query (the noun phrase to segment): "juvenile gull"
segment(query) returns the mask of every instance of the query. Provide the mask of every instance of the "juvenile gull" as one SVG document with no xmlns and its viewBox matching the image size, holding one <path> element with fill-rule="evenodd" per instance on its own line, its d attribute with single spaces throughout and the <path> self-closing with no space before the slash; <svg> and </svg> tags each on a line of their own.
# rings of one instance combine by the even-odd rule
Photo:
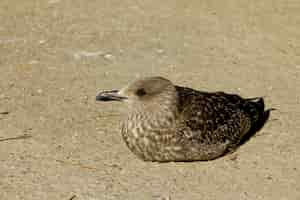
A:
<svg viewBox="0 0 300 200">
<path fill-rule="evenodd" d="M 185 161 L 208 160 L 214 159 L 223 155 L 229 151 L 235 150 L 244 139 L 261 127 L 269 115 L 269 110 L 264 111 L 264 103 L 263 98 L 258 98 L 244 99 L 237 95 L 220 92 L 209 93 L 195 90 L 190 88 L 173 85 L 172 82 L 162 77 L 147 77 L 135 81 L 120 90 L 105 91 L 101 92 L 97 95 L 96 100 L 101 101 L 121 101 L 127 104 L 128 108 L 126 117 L 122 124 L 121 133 L 123 138 L 130 150 L 140 158 L 146 161 L 157 161 L 161 162 L 174 161 Z"/>
</svg>

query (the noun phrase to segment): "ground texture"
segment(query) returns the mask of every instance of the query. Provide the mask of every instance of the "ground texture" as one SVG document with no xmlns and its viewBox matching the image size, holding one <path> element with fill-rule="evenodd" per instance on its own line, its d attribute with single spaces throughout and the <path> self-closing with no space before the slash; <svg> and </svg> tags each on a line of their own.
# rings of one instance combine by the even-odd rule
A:
<svg viewBox="0 0 300 200">
<path fill-rule="evenodd" d="M 50 200 L 147 199 L 229 200 L 233 199 L 266 200 L 300 200 L 300 39 L 300 2 L 296 0 L 235 1 L 195 0 L 186 1 L 100 0 L 42 0 L 1 0 L 0 5 L 0 175 L 0 199 L 7 200 Z M 117 89 L 138 76 L 159 75 L 170 79 L 176 84 L 211 91 L 221 90 L 240 94 L 245 97 L 264 96 L 267 106 L 276 108 L 264 128 L 233 154 L 210 162 L 174 163 L 153 163 L 140 161 L 128 150 L 121 138 L 118 124 L 121 118 L 122 104 L 103 104 L 94 102 L 97 92 L 104 89 Z"/>
</svg>

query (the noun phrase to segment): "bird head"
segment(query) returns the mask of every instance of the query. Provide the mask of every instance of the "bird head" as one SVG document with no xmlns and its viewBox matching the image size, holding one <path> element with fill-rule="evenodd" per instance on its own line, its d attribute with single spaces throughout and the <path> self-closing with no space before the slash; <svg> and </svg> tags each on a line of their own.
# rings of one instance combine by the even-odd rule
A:
<svg viewBox="0 0 300 200">
<path fill-rule="evenodd" d="M 139 106 L 148 107 L 152 107 L 169 104 L 170 103 L 175 103 L 169 101 L 174 101 L 176 94 L 176 90 L 172 82 L 162 77 L 145 77 L 147 78 L 142 78 L 134 81 L 123 88 L 119 90 L 103 91 L 99 93 L 96 97 L 96 101 L 120 101 L 128 103 L 132 107 L 141 107 Z"/>
</svg>

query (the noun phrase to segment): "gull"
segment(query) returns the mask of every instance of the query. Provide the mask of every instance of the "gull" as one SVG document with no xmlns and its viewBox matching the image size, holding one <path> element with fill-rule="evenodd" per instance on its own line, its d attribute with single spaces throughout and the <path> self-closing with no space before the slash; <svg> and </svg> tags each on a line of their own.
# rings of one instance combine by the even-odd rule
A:
<svg viewBox="0 0 300 200">
<path fill-rule="evenodd" d="M 270 109 L 266 111 L 263 98 L 243 98 L 238 95 L 221 92 L 206 92 L 175 85 L 168 79 L 161 77 L 144 77 L 136 80 L 119 90 L 102 91 L 96 97 L 96 101 L 118 101 L 127 105 L 126 114 L 124 119 L 121 124 L 121 134 L 128 148 L 138 157 L 143 160 L 148 161 L 166 162 L 175 161 L 190 161 L 213 160 L 235 150 L 246 140 L 261 128 L 269 116 Z"/>
</svg>

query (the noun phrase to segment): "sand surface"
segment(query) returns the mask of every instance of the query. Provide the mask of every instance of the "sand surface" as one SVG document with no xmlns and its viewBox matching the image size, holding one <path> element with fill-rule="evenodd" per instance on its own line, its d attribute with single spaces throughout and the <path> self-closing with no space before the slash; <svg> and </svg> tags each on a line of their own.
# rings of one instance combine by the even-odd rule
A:
<svg viewBox="0 0 300 200">
<path fill-rule="evenodd" d="M 97 0 L 0 0 L 0 200 L 99 200 L 104 199 L 163 200 L 212 200 L 216 199 L 229 200 L 235 199 L 248 200 L 300 200 L 300 8 L 300 0 L 233 1 L 195 0 L 185 1 L 159 0 Z M 127 149 L 119 133 L 122 105 L 118 103 L 104 104 L 95 101 L 96 92 L 105 89 L 117 89 L 138 76 L 159 75 L 168 78 L 177 84 L 210 91 L 221 90 L 240 94 L 245 97 L 264 96 L 268 107 L 276 108 L 264 128 L 233 154 L 210 162 L 174 163 L 153 163 L 140 161 Z"/>
</svg>

